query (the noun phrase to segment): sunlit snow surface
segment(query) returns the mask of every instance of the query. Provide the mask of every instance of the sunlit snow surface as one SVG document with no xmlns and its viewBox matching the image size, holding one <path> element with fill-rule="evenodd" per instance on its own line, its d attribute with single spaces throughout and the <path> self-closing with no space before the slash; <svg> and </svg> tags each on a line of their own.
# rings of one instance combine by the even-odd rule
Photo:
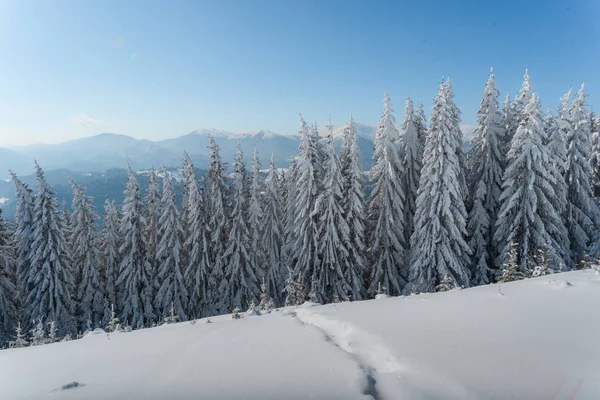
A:
<svg viewBox="0 0 600 400">
<path fill-rule="evenodd" d="M 79 340 L 29 348 L 0 351 L 0 399 L 349 399 L 600 399 L 600 273 L 587 270 L 560 274 L 513 283 L 443 293 L 321 306 L 309 304 L 236 320 L 226 316 L 198 321 L 193 325 L 188 322 L 126 333 L 94 334 Z"/>
</svg>

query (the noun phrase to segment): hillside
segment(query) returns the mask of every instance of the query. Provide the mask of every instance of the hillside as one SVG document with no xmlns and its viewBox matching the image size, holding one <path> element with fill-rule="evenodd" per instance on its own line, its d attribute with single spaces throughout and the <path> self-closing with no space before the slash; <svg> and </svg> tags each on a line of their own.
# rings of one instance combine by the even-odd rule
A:
<svg viewBox="0 0 600 400">
<path fill-rule="evenodd" d="M 91 334 L 77 341 L 0 352 L 0 399 L 224 399 L 484 399 L 600 399 L 600 321 L 597 317 L 597 307 L 600 302 L 600 271 L 583 270 L 500 285 L 492 285 L 441 293 L 319 306 L 308 303 L 300 307 L 276 310 L 269 314 L 234 320 L 229 316 L 169 325 L 127 333 Z M 60 387 L 76 380 L 78 387 L 66 389 Z"/>
</svg>

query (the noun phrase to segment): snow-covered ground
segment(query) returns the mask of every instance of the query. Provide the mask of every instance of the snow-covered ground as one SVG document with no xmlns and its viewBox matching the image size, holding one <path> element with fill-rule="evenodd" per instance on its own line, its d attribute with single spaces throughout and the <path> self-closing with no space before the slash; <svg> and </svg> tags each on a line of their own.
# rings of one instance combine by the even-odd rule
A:
<svg viewBox="0 0 600 400">
<path fill-rule="evenodd" d="M 600 272 L 587 270 L 560 274 L 517 282 L 442 293 L 321 306 L 311 304 L 274 311 L 270 314 L 234 320 L 229 316 L 170 325 L 126 333 L 88 335 L 81 340 L 22 349 L 0 350 L 0 399 L 370 399 L 380 400 L 399 399 L 600 399 Z M 67 390 L 60 387 L 75 380 L 81 385 Z"/>
</svg>

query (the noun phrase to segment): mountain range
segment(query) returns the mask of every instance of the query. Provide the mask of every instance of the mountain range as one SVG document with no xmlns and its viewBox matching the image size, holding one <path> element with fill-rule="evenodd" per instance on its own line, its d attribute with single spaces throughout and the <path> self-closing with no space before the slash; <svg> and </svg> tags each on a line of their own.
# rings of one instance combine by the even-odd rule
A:
<svg viewBox="0 0 600 400">
<path fill-rule="evenodd" d="M 182 165 L 183 152 L 187 151 L 198 168 L 204 168 L 208 161 L 208 136 L 212 135 L 221 150 L 221 155 L 225 162 L 232 163 L 236 149 L 236 144 L 239 139 L 247 161 L 251 160 L 254 148 L 258 149 L 261 157 L 261 162 L 266 169 L 272 153 L 278 167 L 286 167 L 291 156 L 298 152 L 299 135 L 285 135 L 265 130 L 247 133 L 234 133 L 213 129 L 202 129 L 176 138 L 157 141 L 133 138 L 125 135 L 106 133 L 56 144 L 39 144 L 0 149 L 0 180 L 9 178 L 8 169 L 12 170 L 21 175 L 32 174 L 35 159 L 45 171 L 62 169 L 82 173 L 102 172 L 115 168 L 124 168 L 129 164 L 135 170 L 147 169 L 153 167 L 178 167 Z M 365 167 L 368 168 L 373 150 L 373 139 L 375 126 L 357 124 L 361 153 Z M 339 127 L 334 129 L 334 135 L 338 144 L 344 127 Z"/>
</svg>

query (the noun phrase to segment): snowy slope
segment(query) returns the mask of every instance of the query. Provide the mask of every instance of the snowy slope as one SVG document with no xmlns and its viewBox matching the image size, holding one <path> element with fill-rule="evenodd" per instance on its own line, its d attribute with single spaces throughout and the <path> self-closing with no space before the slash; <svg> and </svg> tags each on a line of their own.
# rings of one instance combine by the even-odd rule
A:
<svg viewBox="0 0 600 400">
<path fill-rule="evenodd" d="M 306 305 L 294 309 L 288 308 L 260 316 L 246 316 L 241 320 L 232 320 L 230 316 L 214 317 L 211 324 L 200 319 L 194 326 L 188 322 L 126 333 L 89 335 L 81 340 L 29 348 L 0 351 L 0 399 L 346 399 L 600 399 L 600 319 L 597 314 L 600 301 L 600 272 L 585 270 L 507 284 L 486 286 L 460 291 L 321 306 Z M 75 380 L 84 386 L 65 390 L 60 387 Z"/>
</svg>

